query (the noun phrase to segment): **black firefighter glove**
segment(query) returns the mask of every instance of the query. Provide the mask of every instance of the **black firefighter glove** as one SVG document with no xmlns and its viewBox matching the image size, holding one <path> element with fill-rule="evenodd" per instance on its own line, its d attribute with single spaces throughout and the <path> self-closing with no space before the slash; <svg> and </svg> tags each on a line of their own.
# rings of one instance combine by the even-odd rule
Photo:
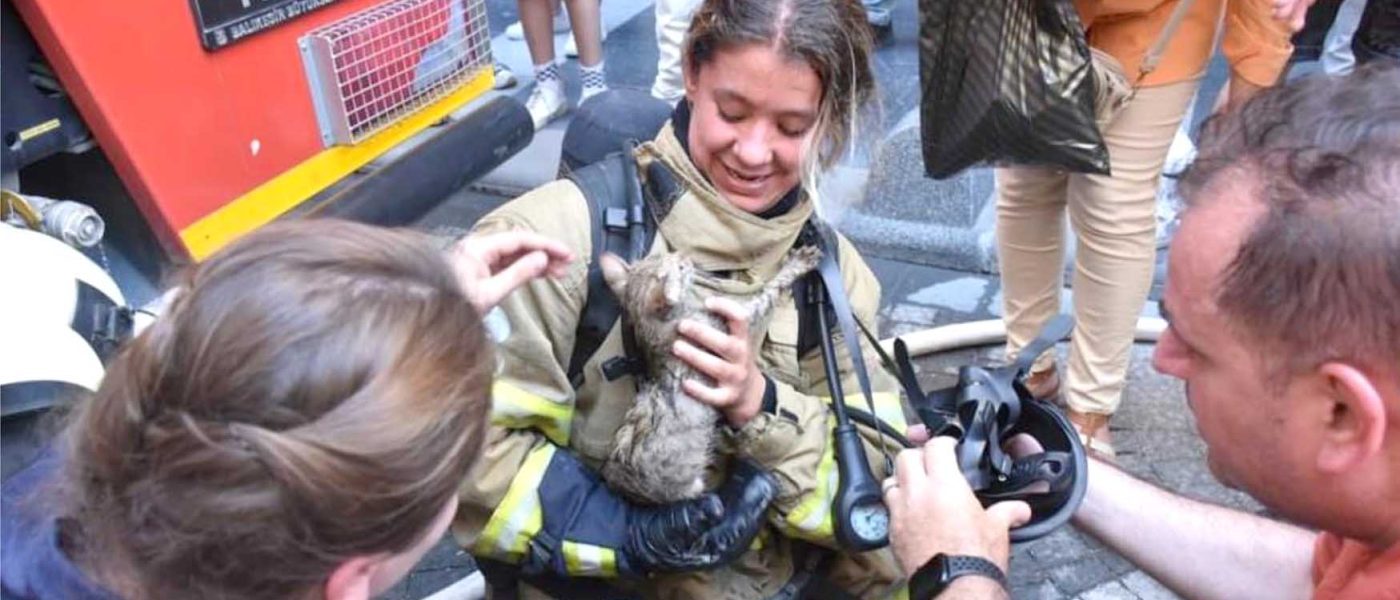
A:
<svg viewBox="0 0 1400 600">
<path fill-rule="evenodd" d="M 605 486 L 601 478 L 567 450 L 557 449 L 537 489 L 541 522 L 540 530 L 534 533 L 521 566 L 527 574 L 553 573 L 567 577 L 612 574 L 614 569 L 599 567 L 582 558 L 579 548 L 595 548 L 615 559 L 615 575 L 642 576 L 653 573 L 702 570 L 721 567 L 746 552 L 762 525 L 764 513 L 778 490 L 774 479 L 754 465 L 739 460 L 721 489 L 692 500 L 661 506 L 648 506 L 631 503 Z M 589 550 L 586 556 L 597 557 L 600 551 Z"/>
<path fill-rule="evenodd" d="M 624 550 L 634 565 L 647 572 L 677 572 L 710 569 L 728 564 L 747 551 L 764 523 L 763 516 L 777 491 L 775 479 L 750 462 L 742 460 L 736 462 L 727 481 L 716 494 L 707 493 L 693 500 L 656 507 L 639 508 L 635 511 Z"/>
</svg>

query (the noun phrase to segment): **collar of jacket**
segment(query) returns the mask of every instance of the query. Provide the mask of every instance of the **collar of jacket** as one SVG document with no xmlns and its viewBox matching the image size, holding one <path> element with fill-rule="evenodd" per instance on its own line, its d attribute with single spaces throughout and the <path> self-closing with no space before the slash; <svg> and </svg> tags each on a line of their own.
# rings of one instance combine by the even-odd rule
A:
<svg viewBox="0 0 1400 600">
<path fill-rule="evenodd" d="M 765 282 L 775 274 L 784 256 L 792 248 L 813 210 L 812 204 L 805 196 L 785 214 L 764 218 L 734 207 L 720 194 L 694 164 L 677 138 L 671 123 L 667 123 L 653 141 L 638 148 L 639 171 L 646 173 L 654 162 L 659 162 L 675 177 L 682 190 L 661 219 L 658 228 L 671 250 L 688 254 L 700 270 L 727 273 L 729 284 L 721 287 L 747 288 L 724 290 L 735 293 L 750 291 Z"/>
</svg>

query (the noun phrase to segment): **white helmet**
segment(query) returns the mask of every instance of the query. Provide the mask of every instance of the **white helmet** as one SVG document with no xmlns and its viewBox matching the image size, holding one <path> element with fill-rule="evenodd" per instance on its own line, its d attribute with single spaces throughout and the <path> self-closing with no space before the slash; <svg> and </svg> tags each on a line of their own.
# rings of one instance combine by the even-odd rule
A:
<svg viewBox="0 0 1400 600">
<path fill-rule="evenodd" d="M 111 276 L 81 252 L 48 235 L 0 222 L 0 393 L 0 408 L 5 416 L 46 408 L 54 401 L 51 394 L 22 393 L 22 388 L 57 385 L 96 390 L 104 373 L 104 361 L 131 333 L 131 313 L 126 309 L 124 296 Z"/>
</svg>

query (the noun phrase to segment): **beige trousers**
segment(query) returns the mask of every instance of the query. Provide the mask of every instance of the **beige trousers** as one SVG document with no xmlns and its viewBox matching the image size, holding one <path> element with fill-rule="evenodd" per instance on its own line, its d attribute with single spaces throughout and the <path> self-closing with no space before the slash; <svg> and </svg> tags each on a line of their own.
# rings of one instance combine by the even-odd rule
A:
<svg viewBox="0 0 1400 600">
<path fill-rule="evenodd" d="M 1120 402 L 1136 321 L 1151 285 L 1155 252 L 1155 202 L 1161 173 L 1172 140 L 1198 86 L 1197 79 L 1184 82 L 1138 89 L 1136 96 L 1103 131 L 1110 158 L 1111 176 L 1071 173 L 1052 168 L 1017 166 L 997 169 L 997 244 L 1004 291 L 1004 312 L 1008 333 L 1007 351 L 1010 356 L 1031 340 L 1049 318 L 1059 313 L 1064 251 L 1064 214 L 1068 214 L 1078 242 L 1072 284 L 1073 309 L 1076 325 L 1070 347 L 1066 395 L 1070 407 L 1084 413 L 1112 414 Z M 1036 363 L 1037 372 L 1052 367 L 1054 357 L 1049 352 Z"/>
</svg>

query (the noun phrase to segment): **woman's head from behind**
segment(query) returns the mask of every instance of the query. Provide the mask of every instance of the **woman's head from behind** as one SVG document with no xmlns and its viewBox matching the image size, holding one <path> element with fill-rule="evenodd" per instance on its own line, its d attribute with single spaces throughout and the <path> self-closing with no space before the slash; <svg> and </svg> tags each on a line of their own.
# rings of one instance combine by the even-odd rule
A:
<svg viewBox="0 0 1400 600">
<path fill-rule="evenodd" d="M 421 236 L 337 221 L 303 221 L 273 225 L 247 236 L 186 273 L 179 292 L 163 316 L 117 356 L 95 398 L 77 410 L 70 432 L 70 469 L 78 564 L 102 583 L 123 594 L 150 597 L 253 598 L 368 595 L 390 586 L 443 531 L 455 505 L 455 490 L 480 448 L 494 361 L 480 317 L 467 300 L 443 254 Z"/>
<path fill-rule="evenodd" d="M 871 38 L 863 7 L 858 0 L 707 0 L 697 12 L 687 36 L 685 66 L 687 100 L 692 105 L 692 122 L 688 135 L 691 154 L 698 166 L 733 204 L 751 213 L 764 212 L 800 182 L 809 193 L 815 190 L 817 173 L 833 164 L 852 141 L 859 112 L 874 96 L 874 78 L 870 68 Z"/>
</svg>

